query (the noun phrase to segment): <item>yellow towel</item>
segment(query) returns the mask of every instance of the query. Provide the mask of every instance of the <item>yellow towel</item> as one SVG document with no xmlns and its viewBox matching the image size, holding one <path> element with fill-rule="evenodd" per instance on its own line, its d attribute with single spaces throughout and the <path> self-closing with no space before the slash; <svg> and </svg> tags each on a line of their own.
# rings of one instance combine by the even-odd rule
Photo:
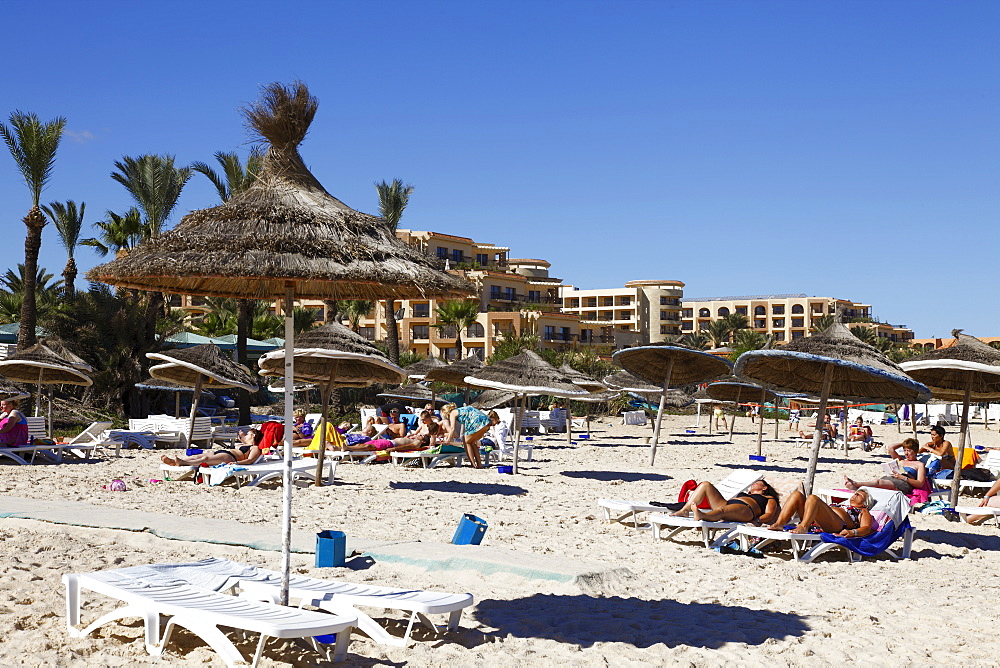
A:
<svg viewBox="0 0 1000 668">
<path fill-rule="evenodd" d="M 332 423 L 327 422 L 326 427 L 326 441 L 328 449 L 331 446 L 337 449 L 342 449 L 346 444 L 346 440 L 344 436 L 338 432 Z M 320 446 L 320 436 L 319 429 L 318 427 L 307 450 L 313 450 L 318 451 Z"/>
</svg>

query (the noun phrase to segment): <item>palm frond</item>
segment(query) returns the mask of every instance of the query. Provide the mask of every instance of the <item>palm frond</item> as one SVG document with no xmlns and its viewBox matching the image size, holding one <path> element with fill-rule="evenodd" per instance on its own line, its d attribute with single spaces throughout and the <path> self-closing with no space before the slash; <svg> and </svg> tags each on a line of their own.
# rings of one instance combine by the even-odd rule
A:
<svg viewBox="0 0 1000 668">
<path fill-rule="evenodd" d="M 0 124 L 0 133 L 12 155 L 31 193 L 33 207 L 39 206 L 41 193 L 50 180 L 55 161 L 55 157 L 66 122 L 65 117 L 58 117 L 46 123 L 42 123 L 36 114 L 14 111 L 9 118 L 10 127 Z"/>
<path fill-rule="evenodd" d="M 80 245 L 96 248 L 97 253 L 102 256 L 112 252 L 116 254 L 120 251 L 130 249 L 146 238 L 148 229 L 143 225 L 140 212 L 137 207 L 132 207 L 122 216 L 110 210 L 106 212 L 107 220 L 95 223 L 95 227 L 101 232 L 99 238 L 88 238 L 80 241 Z"/>
<path fill-rule="evenodd" d="M 82 230 L 86 204 L 82 201 L 79 206 L 73 200 L 69 200 L 64 203 L 56 201 L 51 202 L 48 206 L 41 207 L 52 221 L 55 226 L 61 242 L 70 257 L 73 257 L 74 251 L 79 242 L 79 237 Z"/>
<path fill-rule="evenodd" d="M 200 161 L 196 161 L 190 166 L 193 171 L 200 173 L 208 178 L 215 188 L 221 201 L 226 202 L 230 197 L 230 192 L 226 183 L 218 173 L 208 164 Z"/>
<path fill-rule="evenodd" d="M 116 172 L 112 172 L 111 177 L 125 187 L 143 213 L 150 238 L 158 237 L 176 205 L 184 186 L 193 174 L 190 167 L 175 167 L 174 156 L 147 154 L 135 158 L 125 155 L 122 160 L 115 162 Z"/>
<path fill-rule="evenodd" d="M 375 184 L 379 199 L 379 207 L 380 215 L 392 231 L 396 230 L 404 210 L 407 206 L 414 187 L 409 184 L 405 184 L 398 178 L 389 183 L 384 180 Z"/>
</svg>

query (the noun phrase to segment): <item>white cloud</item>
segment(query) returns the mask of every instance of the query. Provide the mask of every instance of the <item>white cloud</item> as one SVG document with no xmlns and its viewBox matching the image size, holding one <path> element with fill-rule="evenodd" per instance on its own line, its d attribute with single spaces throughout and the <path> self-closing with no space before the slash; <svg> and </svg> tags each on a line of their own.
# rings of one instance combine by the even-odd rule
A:
<svg viewBox="0 0 1000 668">
<path fill-rule="evenodd" d="M 72 141 L 74 142 L 83 144 L 96 139 L 94 134 L 87 130 L 76 132 L 68 129 L 64 131 L 64 135 Z"/>
</svg>

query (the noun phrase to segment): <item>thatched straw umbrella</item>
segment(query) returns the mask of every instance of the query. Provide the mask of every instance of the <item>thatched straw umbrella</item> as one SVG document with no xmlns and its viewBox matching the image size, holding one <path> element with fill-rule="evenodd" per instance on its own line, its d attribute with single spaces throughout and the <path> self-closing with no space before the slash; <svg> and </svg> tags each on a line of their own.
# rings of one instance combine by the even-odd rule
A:
<svg viewBox="0 0 1000 668">
<path fill-rule="evenodd" d="M 702 405 L 713 406 L 717 405 L 722 406 L 731 406 L 733 402 L 724 401 L 716 399 L 710 396 L 706 387 L 697 390 L 691 397 L 693 401 L 697 404 L 699 417 L 700 422 L 700 413 Z M 708 434 L 712 435 L 714 427 L 714 417 L 710 417 L 708 424 Z"/>
<path fill-rule="evenodd" d="M 383 398 L 400 399 L 415 402 L 434 402 L 438 404 L 444 404 L 448 401 L 436 397 L 432 390 L 422 385 L 412 383 L 407 385 L 402 385 L 391 388 L 378 394 L 377 397 Z"/>
<path fill-rule="evenodd" d="M 487 390 L 480 394 L 477 398 L 471 405 L 482 410 L 491 410 L 518 399 L 519 395 L 513 392 L 502 390 Z"/>
<path fill-rule="evenodd" d="M 436 369 L 443 369 L 449 366 L 447 363 L 435 357 L 428 357 L 420 361 L 409 365 L 403 368 L 408 378 L 416 380 L 424 380 L 429 372 Z"/>
<path fill-rule="evenodd" d="M 650 467 L 654 463 L 666 397 L 670 384 L 683 385 L 701 382 L 730 374 L 733 364 L 726 359 L 703 351 L 672 345 L 649 345 L 617 351 L 612 357 L 615 363 L 646 381 L 660 385 L 661 395 L 650 453 Z"/>
<path fill-rule="evenodd" d="M 383 220 L 354 210 L 328 193 L 306 167 L 298 151 L 319 105 L 302 82 L 286 86 L 276 83 L 265 86 L 260 100 L 243 109 L 248 128 L 269 145 L 254 185 L 219 206 L 190 213 L 174 229 L 144 243 L 112 261 L 88 272 L 88 279 L 128 288 L 194 295 L 255 299 L 283 298 L 285 319 L 285 458 L 283 512 L 282 603 L 288 602 L 291 538 L 292 397 L 294 324 L 292 319 L 294 299 L 338 300 L 342 299 L 395 300 L 436 297 L 465 297 L 476 292 L 472 285 L 444 272 L 441 261 L 399 240 Z"/>
<path fill-rule="evenodd" d="M 155 379 L 192 387 L 194 392 L 191 405 L 188 441 L 193 437 L 195 419 L 203 388 L 211 389 L 238 388 L 253 392 L 258 388 L 249 369 L 236 363 L 217 346 L 213 344 L 205 344 L 186 348 L 145 354 L 150 359 L 165 362 L 154 366 L 149 369 L 150 376 Z"/>
<path fill-rule="evenodd" d="M 436 366 L 427 370 L 423 380 L 444 382 L 459 387 L 464 386 L 465 390 L 464 404 L 468 404 L 471 386 L 464 379 L 485 366 L 474 354 L 462 359 L 445 366 Z"/>
<path fill-rule="evenodd" d="M 0 401 L 7 401 L 24 399 L 30 396 L 30 393 L 2 376 L 0 376 Z"/>
<path fill-rule="evenodd" d="M 605 377 L 602 382 L 610 389 L 639 395 L 644 398 L 647 404 L 651 403 L 653 395 L 662 395 L 662 387 L 652 384 L 625 370 L 621 370 Z M 665 405 L 675 407 L 682 407 L 690 404 L 693 400 L 689 395 L 681 390 L 670 390 L 665 398 Z M 650 420 L 650 429 L 654 428 L 655 421 Z M 699 418 L 700 416 L 700 404 L 699 406 Z"/>
<path fill-rule="evenodd" d="M 403 370 L 391 362 L 385 354 L 363 337 L 338 323 L 332 323 L 311 330 L 299 336 L 292 354 L 295 380 L 314 382 L 320 386 L 321 408 L 319 428 L 320 440 L 314 479 L 317 487 L 322 485 L 322 474 L 325 458 L 328 412 L 330 395 L 334 387 L 365 387 L 372 384 L 399 382 L 404 378 Z M 286 349 L 279 349 L 266 354 L 259 359 L 260 375 L 273 376 L 283 373 L 286 366 Z"/>
<path fill-rule="evenodd" d="M 876 349 L 860 341 L 841 323 L 837 322 L 827 329 L 810 337 L 795 340 L 778 349 L 750 351 L 741 355 L 736 364 L 736 374 L 774 389 L 819 394 L 820 400 L 806 479 L 805 492 L 811 494 L 818 459 L 824 413 L 830 396 L 839 397 L 910 401 L 930 397 L 929 389 L 908 376 L 897 366 Z"/>
<path fill-rule="evenodd" d="M 941 399 L 955 398 L 960 392 L 963 405 L 961 423 L 961 432 L 952 481 L 951 505 L 955 506 L 958 501 L 962 467 L 967 440 L 969 404 L 973 401 L 994 400 L 1000 397 L 1000 352 L 972 336 L 965 334 L 958 328 L 951 332 L 957 341 L 952 346 L 929 351 L 905 361 L 899 365 L 911 376 L 929 387 L 936 398 Z"/>
<path fill-rule="evenodd" d="M 573 384 L 585 390 L 592 395 L 606 392 L 608 388 L 605 384 L 588 376 L 587 375 L 572 368 L 567 361 L 559 367 L 559 371 L 569 378 Z M 572 414 L 570 400 L 566 400 L 566 425 L 567 443 L 572 445 Z M 589 418 L 587 430 L 589 433 Z M 583 397 L 575 397 L 579 400 Z"/>
<path fill-rule="evenodd" d="M 708 396 L 724 401 L 734 401 L 738 409 L 741 394 L 752 396 L 759 396 L 761 409 L 759 418 L 757 441 L 757 456 L 762 456 L 763 425 L 764 421 L 763 414 L 764 403 L 769 399 L 776 402 L 778 395 L 773 391 L 756 384 L 738 380 L 722 381 L 709 384 L 706 389 Z M 729 434 L 729 441 L 732 442 L 733 428 L 735 424 L 735 415 Z"/>
<path fill-rule="evenodd" d="M 18 352 L 0 361 L 0 372 L 9 380 L 36 384 L 39 398 L 35 403 L 35 416 L 38 416 L 41 402 L 41 386 L 63 384 L 86 386 L 92 385 L 92 381 L 85 370 L 58 355 L 41 342 L 23 351 Z M 48 436 L 52 435 L 52 404 L 50 396 L 48 415 Z"/>
<path fill-rule="evenodd" d="M 575 384 L 559 370 L 549 364 L 535 352 L 528 350 L 518 355 L 484 367 L 465 379 L 468 383 L 487 388 L 503 390 L 517 393 L 521 398 L 521 408 L 519 412 L 516 426 L 513 468 L 514 474 L 518 472 L 519 445 L 523 413 L 526 409 L 526 399 L 529 394 L 540 394 L 575 398 L 591 394 Z"/>
<path fill-rule="evenodd" d="M 134 385 L 134 387 L 140 390 L 171 392 L 175 394 L 175 417 L 180 417 L 180 396 L 182 392 L 193 392 L 194 388 L 190 386 L 186 386 L 150 377 Z M 200 396 L 212 396 L 211 392 L 207 390 L 203 390 Z"/>
</svg>

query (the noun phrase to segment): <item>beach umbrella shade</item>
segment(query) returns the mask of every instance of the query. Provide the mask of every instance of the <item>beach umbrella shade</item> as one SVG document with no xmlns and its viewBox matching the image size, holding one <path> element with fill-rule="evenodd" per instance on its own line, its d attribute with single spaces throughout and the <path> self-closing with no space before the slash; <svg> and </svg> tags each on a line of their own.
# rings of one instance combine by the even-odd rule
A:
<svg viewBox="0 0 1000 668">
<path fill-rule="evenodd" d="M 335 387 L 364 387 L 376 383 L 401 382 L 405 377 L 403 370 L 391 362 L 385 354 L 363 337 L 338 323 L 331 323 L 321 327 L 315 328 L 299 336 L 295 347 L 292 351 L 294 379 L 319 384 L 321 397 L 321 410 L 319 428 L 320 439 L 314 480 L 317 487 L 322 486 L 322 472 L 324 467 L 327 431 L 327 417 L 330 395 Z M 261 375 L 277 375 L 286 369 L 286 350 L 282 348 L 266 354 L 258 361 Z"/>
<path fill-rule="evenodd" d="M 221 205 L 187 214 L 174 229 L 139 244 L 127 253 L 88 272 L 87 279 L 127 288 L 193 295 L 269 300 L 282 297 L 285 322 L 285 455 L 282 521 L 283 534 L 281 603 L 287 603 L 291 541 L 292 396 L 294 331 L 293 308 L 294 299 L 339 300 L 405 300 L 417 298 L 467 297 L 476 293 L 474 286 L 443 271 L 442 261 L 401 241 L 382 219 L 356 211 L 332 196 L 308 170 L 298 151 L 319 105 L 301 81 L 291 85 L 271 84 L 265 86 L 260 100 L 242 109 L 248 128 L 268 146 L 254 184 Z"/>
<path fill-rule="evenodd" d="M 707 386 L 697 390 L 691 397 L 693 401 L 697 404 L 700 421 L 700 411 L 702 405 L 712 406 L 717 405 L 731 406 L 732 402 L 723 401 L 711 397 L 708 393 Z M 714 419 L 709 419 L 708 430 L 709 435 L 712 435 Z"/>
<path fill-rule="evenodd" d="M 470 384 L 485 388 L 509 391 L 520 396 L 521 409 L 518 415 L 515 437 L 513 472 L 518 473 L 518 461 L 521 426 L 523 413 L 526 408 L 526 399 L 528 395 L 537 394 L 574 398 L 591 394 L 577 385 L 558 369 L 549 364 L 535 352 L 530 350 L 485 367 L 464 379 Z"/>
<path fill-rule="evenodd" d="M 8 379 L 16 382 L 35 383 L 39 397 L 35 407 L 35 416 L 39 414 L 41 390 L 42 385 L 68 384 L 82 386 L 93 385 L 87 371 L 80 366 L 90 367 L 77 358 L 77 363 L 64 359 L 43 343 L 39 343 L 29 348 L 16 353 L 0 361 L 0 373 Z M 50 397 L 48 421 L 48 434 L 51 438 L 52 428 L 52 406 Z"/>
<path fill-rule="evenodd" d="M 793 340 L 781 348 L 746 352 L 737 360 L 735 372 L 739 376 L 762 384 L 772 389 L 819 395 L 820 400 L 805 484 L 806 495 L 812 492 L 821 439 L 822 424 L 828 400 L 832 397 L 857 397 L 887 401 L 906 401 L 923 400 L 931 396 L 928 388 L 914 380 L 875 348 L 862 342 L 850 332 L 844 324 L 837 322 L 825 330 L 810 337 Z"/>
<path fill-rule="evenodd" d="M 619 395 L 619 391 L 605 391 L 603 392 L 597 392 L 584 396 L 578 396 L 573 398 L 574 401 L 577 401 L 596 404 L 597 403 L 609 402 L 613 400 Z M 588 413 L 585 418 L 586 426 L 586 431 L 588 438 L 590 435 L 590 414 Z"/>
<path fill-rule="evenodd" d="M 435 369 L 442 369 L 449 366 L 447 363 L 435 357 L 428 357 L 420 361 L 409 365 L 403 368 L 407 372 L 407 377 L 416 380 L 424 380 L 428 372 Z"/>
<path fill-rule="evenodd" d="M 650 452 L 650 467 L 654 463 L 666 397 L 671 384 L 678 385 L 686 385 L 702 382 L 731 374 L 733 364 L 726 359 L 703 351 L 672 345 L 650 345 L 620 350 L 614 353 L 613 362 L 647 382 L 658 384 L 661 388 L 661 394 Z"/>
<path fill-rule="evenodd" d="M 465 378 L 482 368 L 484 364 L 475 355 L 471 355 L 466 358 L 444 366 L 436 366 L 428 370 L 423 380 L 444 382 L 459 387 L 465 387 L 464 403 L 468 404 L 471 385 L 465 382 Z"/>
<path fill-rule="evenodd" d="M 194 430 L 194 422 L 203 389 L 241 388 L 253 392 L 258 389 L 250 370 L 236 363 L 217 346 L 213 344 L 203 344 L 186 348 L 158 352 L 146 353 L 147 358 L 165 363 L 153 366 L 148 370 L 152 378 L 192 387 L 194 393 L 191 407 L 188 440 L 192 438 Z"/>
<path fill-rule="evenodd" d="M 484 410 L 492 410 L 519 398 L 518 393 L 502 390 L 487 390 L 480 394 L 477 398 L 471 405 Z"/>
<path fill-rule="evenodd" d="M 193 387 L 173 383 L 169 381 L 161 380 L 150 377 L 134 385 L 138 390 L 171 392 L 175 394 L 175 417 L 180 417 L 180 394 L 183 392 L 194 392 Z M 214 396 L 213 393 L 203 389 L 200 396 Z"/>
<path fill-rule="evenodd" d="M 653 396 L 662 394 L 662 387 L 652 384 L 625 370 L 620 370 L 605 377 L 602 382 L 610 389 L 639 395 L 645 399 L 649 404 Z M 670 390 L 665 399 L 665 405 L 676 407 L 687 406 L 693 402 L 692 397 L 682 390 Z M 654 421 L 650 421 L 651 428 L 654 428 Z M 699 407 L 699 419 L 700 417 L 700 405 Z"/>
<path fill-rule="evenodd" d="M 952 332 L 956 340 L 954 345 L 930 351 L 905 361 L 899 365 L 912 377 L 930 388 L 936 399 L 955 399 L 961 396 L 962 405 L 961 431 L 953 476 L 951 495 L 951 506 L 957 505 L 965 449 L 967 444 L 969 406 L 972 401 L 988 401 L 1000 398 L 1000 351 L 957 329 Z"/>
</svg>

